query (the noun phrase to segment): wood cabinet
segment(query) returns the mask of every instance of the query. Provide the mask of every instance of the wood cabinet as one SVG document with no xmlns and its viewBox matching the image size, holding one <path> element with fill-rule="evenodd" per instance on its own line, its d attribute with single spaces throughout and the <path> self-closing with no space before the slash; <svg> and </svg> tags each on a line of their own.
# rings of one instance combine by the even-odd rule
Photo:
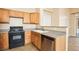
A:
<svg viewBox="0 0 79 59">
<path fill-rule="evenodd" d="M 31 23 L 36 24 L 40 23 L 39 22 L 39 13 L 30 13 L 30 17 Z"/>
<path fill-rule="evenodd" d="M 36 32 L 32 32 L 31 37 L 32 43 L 39 49 L 41 49 L 41 35 L 40 34 Z"/>
<path fill-rule="evenodd" d="M 6 9 L 4 9 L 0 8 L 0 23 L 8 23 L 9 21 L 9 11 Z"/>
<path fill-rule="evenodd" d="M 42 35 L 42 49 L 40 50 L 45 51 L 66 51 L 66 37 L 63 35 L 55 37 L 51 37 L 46 35 Z"/>
<path fill-rule="evenodd" d="M 39 14 L 40 13 L 36 12 L 31 13 L 18 11 L 5 9 L 0 8 L 0 23 L 9 23 L 9 19 L 10 15 L 12 17 L 22 17 L 24 19 L 23 22 L 24 23 L 34 24 L 38 24 L 39 22 Z"/>
<path fill-rule="evenodd" d="M 29 43 L 31 43 L 31 31 L 27 31 L 26 33 L 25 31 L 25 45 Z"/>
<path fill-rule="evenodd" d="M 9 16 L 16 17 L 23 17 L 23 12 L 19 11 L 11 10 L 9 10 Z"/>
<path fill-rule="evenodd" d="M 8 37 L 8 32 L 3 32 L 1 33 L 0 34 L 0 50 L 4 50 L 9 48 Z"/>
<path fill-rule="evenodd" d="M 25 11 L 24 16 L 24 21 L 22 22 L 32 24 L 38 24 L 39 22 L 39 13 L 33 12 L 35 13 L 26 13 Z"/>
<path fill-rule="evenodd" d="M 30 23 L 31 22 L 30 17 L 30 13 L 24 12 L 24 18 L 23 23 Z"/>
</svg>

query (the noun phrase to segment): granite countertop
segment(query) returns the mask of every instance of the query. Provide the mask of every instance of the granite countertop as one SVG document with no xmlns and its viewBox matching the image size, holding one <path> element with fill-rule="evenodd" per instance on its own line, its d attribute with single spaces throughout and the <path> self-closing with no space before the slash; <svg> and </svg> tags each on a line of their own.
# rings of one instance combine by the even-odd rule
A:
<svg viewBox="0 0 79 59">
<path fill-rule="evenodd" d="M 8 32 L 10 30 L 8 29 L 0 29 L 0 32 Z"/>
<path fill-rule="evenodd" d="M 66 36 L 66 33 L 65 32 L 55 31 L 50 31 L 46 33 L 42 33 L 42 35 L 43 35 L 56 38 L 59 36 L 64 36 L 62 35 Z"/>
<path fill-rule="evenodd" d="M 9 32 L 9 29 L 0 29 L 0 32 Z M 29 28 L 28 29 L 24 29 L 24 31 L 31 31 L 36 29 L 31 28 L 33 29 Z"/>
<path fill-rule="evenodd" d="M 34 28 L 30 29 L 32 28 L 27 28 L 29 29 L 24 29 L 24 31 L 31 31 L 36 29 Z"/>
<path fill-rule="evenodd" d="M 64 35 L 65 37 L 66 35 L 66 33 L 65 32 L 57 31 L 50 31 L 52 30 L 45 31 L 43 32 L 42 30 L 38 31 L 32 30 L 35 32 L 37 32 L 41 34 L 42 35 L 43 35 L 56 38 L 56 37 Z M 42 31 L 42 32 L 41 33 L 41 31 Z"/>
<path fill-rule="evenodd" d="M 57 31 L 46 30 L 42 30 L 30 29 L 24 29 L 24 31 L 32 31 L 40 33 L 42 35 L 48 36 L 51 37 L 55 37 L 63 35 L 67 35 L 66 34 L 65 32 Z M 8 32 L 10 30 L 8 29 L 0 29 L 0 33 L 4 32 Z"/>
</svg>

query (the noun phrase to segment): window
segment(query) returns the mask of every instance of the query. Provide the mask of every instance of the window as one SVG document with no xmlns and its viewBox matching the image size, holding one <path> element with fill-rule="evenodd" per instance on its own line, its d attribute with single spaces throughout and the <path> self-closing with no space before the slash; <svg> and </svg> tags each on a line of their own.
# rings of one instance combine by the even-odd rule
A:
<svg viewBox="0 0 79 59">
<path fill-rule="evenodd" d="M 46 11 L 43 10 L 41 17 L 42 17 L 41 20 L 41 21 L 40 25 L 43 26 L 51 26 L 52 24 L 52 14 L 50 12 Z"/>
</svg>

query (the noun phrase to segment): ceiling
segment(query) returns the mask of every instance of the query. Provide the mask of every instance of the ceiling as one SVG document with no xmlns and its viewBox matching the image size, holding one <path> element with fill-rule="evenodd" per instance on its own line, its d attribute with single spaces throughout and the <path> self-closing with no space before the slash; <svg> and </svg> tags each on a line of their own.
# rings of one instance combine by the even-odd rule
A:
<svg viewBox="0 0 79 59">
<path fill-rule="evenodd" d="M 27 12 L 36 12 L 40 9 L 36 8 L 6 8 L 8 9 L 20 11 Z"/>
</svg>

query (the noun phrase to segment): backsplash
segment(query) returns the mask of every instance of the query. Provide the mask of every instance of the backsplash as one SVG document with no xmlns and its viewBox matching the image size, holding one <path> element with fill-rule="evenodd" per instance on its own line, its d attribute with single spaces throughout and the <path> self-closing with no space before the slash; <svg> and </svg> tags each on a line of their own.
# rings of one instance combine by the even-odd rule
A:
<svg viewBox="0 0 79 59">
<path fill-rule="evenodd" d="M 36 25 L 34 24 L 23 24 L 23 29 L 29 29 L 36 28 Z M 0 24 L 0 29 L 10 29 L 10 24 Z"/>
<path fill-rule="evenodd" d="M 65 32 L 67 27 L 65 26 L 38 26 L 35 28 L 47 30 L 52 30 Z"/>
<path fill-rule="evenodd" d="M 9 29 L 9 24 L 0 24 L 0 29 Z"/>
<path fill-rule="evenodd" d="M 23 29 L 31 29 L 36 28 L 36 25 L 34 24 L 23 24 Z"/>
<path fill-rule="evenodd" d="M 10 17 L 10 23 L 9 21 L 10 26 L 23 26 L 23 19 L 22 18 L 18 18 Z"/>
</svg>

